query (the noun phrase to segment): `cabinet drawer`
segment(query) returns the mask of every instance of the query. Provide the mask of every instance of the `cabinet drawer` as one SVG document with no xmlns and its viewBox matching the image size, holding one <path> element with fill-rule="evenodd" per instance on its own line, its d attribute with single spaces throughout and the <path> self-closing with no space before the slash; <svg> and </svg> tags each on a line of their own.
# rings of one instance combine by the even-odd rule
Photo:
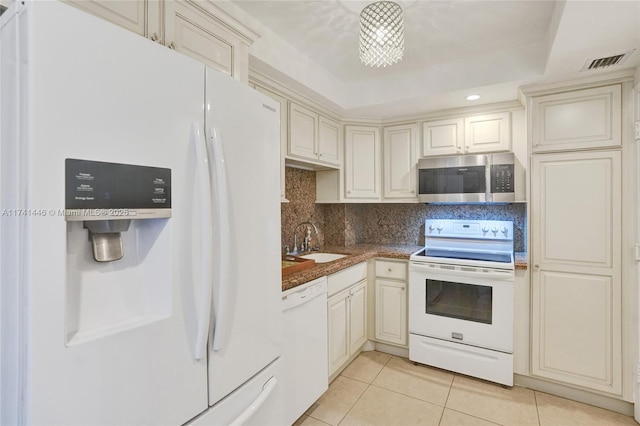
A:
<svg viewBox="0 0 640 426">
<path fill-rule="evenodd" d="M 363 262 L 356 265 L 352 266 L 334 274 L 328 275 L 328 297 L 339 292 L 360 281 L 367 278 L 367 271 L 366 262 Z"/>
<path fill-rule="evenodd" d="M 380 260 L 376 260 L 375 265 L 375 273 L 376 277 L 387 278 L 392 279 L 403 280 L 407 279 L 407 262 L 399 262 Z"/>
</svg>

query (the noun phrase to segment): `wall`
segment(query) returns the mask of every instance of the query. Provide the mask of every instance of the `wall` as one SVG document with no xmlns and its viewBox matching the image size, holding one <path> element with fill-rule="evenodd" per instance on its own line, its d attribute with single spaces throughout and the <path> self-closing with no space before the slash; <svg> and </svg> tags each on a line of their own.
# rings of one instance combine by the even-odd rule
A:
<svg viewBox="0 0 640 426">
<path fill-rule="evenodd" d="M 315 204 L 315 172 L 286 167 L 286 195 L 291 203 L 281 204 L 282 222 L 282 243 L 293 248 L 293 230 L 298 223 L 309 220 L 319 228 L 319 245 L 346 246 L 361 243 L 424 245 L 424 219 L 442 219 L 446 218 L 496 220 L 510 220 L 514 222 L 514 246 L 516 251 L 526 251 L 526 204 L 520 203 L 499 205 L 477 204 L 456 205 L 410 204 Z M 298 233 L 298 243 L 304 236 L 302 226 Z"/>
</svg>

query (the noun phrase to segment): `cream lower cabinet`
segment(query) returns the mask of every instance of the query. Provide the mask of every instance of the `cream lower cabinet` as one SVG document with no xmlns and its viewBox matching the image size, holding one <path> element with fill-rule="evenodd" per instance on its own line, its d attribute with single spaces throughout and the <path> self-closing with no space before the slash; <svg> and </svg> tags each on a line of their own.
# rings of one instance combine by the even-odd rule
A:
<svg viewBox="0 0 640 426">
<path fill-rule="evenodd" d="M 532 155 L 532 347 L 531 362 L 533 375 L 606 393 L 620 395 L 622 391 L 621 237 L 621 154 L 618 150 Z"/>
<path fill-rule="evenodd" d="M 375 264 L 375 337 L 376 341 L 403 346 L 407 346 L 407 324 L 408 320 L 407 301 L 407 262 L 401 261 L 392 261 L 376 259 Z"/>
<path fill-rule="evenodd" d="M 328 276 L 328 299 L 327 303 L 328 315 L 328 343 L 329 375 L 333 375 L 337 371 L 358 351 L 367 340 L 367 264 L 364 262 Z"/>
</svg>

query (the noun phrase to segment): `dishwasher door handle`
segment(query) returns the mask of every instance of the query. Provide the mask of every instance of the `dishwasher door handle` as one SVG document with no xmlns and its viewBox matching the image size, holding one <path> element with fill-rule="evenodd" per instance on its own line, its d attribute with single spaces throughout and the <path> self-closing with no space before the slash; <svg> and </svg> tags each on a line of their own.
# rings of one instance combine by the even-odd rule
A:
<svg viewBox="0 0 640 426">
<path fill-rule="evenodd" d="M 285 311 L 304 304 L 308 303 L 316 298 L 324 295 L 326 298 L 326 288 L 327 287 L 323 288 L 323 283 L 319 283 L 297 292 L 294 292 L 282 297 L 283 307 L 283 311 Z"/>
</svg>

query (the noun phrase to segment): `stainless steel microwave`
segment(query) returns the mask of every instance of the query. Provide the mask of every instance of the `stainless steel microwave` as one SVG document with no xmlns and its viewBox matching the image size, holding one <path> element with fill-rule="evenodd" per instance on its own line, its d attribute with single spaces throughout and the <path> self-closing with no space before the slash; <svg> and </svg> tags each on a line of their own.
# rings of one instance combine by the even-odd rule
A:
<svg viewBox="0 0 640 426">
<path fill-rule="evenodd" d="M 464 155 L 423 159 L 418 162 L 418 200 L 424 202 L 511 202 L 520 200 L 519 188 L 524 188 L 524 174 L 513 153 L 482 155 Z"/>
</svg>

